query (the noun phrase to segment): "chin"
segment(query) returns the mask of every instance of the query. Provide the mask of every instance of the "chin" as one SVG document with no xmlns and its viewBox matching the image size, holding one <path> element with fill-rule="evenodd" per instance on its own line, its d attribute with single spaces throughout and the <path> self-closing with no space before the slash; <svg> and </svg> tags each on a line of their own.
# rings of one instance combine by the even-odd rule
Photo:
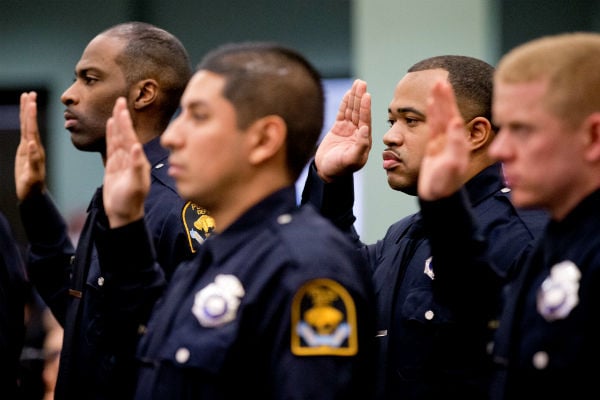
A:
<svg viewBox="0 0 600 400">
<path fill-rule="evenodd" d="M 388 179 L 388 184 L 390 188 L 396 191 L 399 191 L 408 195 L 415 196 L 417 195 L 417 190 L 416 186 L 407 185 L 403 183 L 399 183 Z"/>
<path fill-rule="evenodd" d="M 77 138 L 72 135 L 71 140 L 73 145 L 77 150 L 87 152 L 98 152 L 104 154 L 105 154 L 106 150 L 106 146 L 103 144 L 94 143 L 90 143 L 85 141 L 77 140 Z"/>
</svg>

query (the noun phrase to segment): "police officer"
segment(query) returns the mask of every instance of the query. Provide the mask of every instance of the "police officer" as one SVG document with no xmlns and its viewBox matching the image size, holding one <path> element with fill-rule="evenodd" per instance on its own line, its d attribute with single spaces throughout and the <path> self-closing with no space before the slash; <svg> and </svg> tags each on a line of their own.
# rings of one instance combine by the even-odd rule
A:
<svg viewBox="0 0 600 400">
<path fill-rule="evenodd" d="M 495 360 L 500 367 L 494 386 L 493 399 L 505 399 L 533 397 L 546 399 L 593 398 L 598 396 L 596 364 L 600 358 L 599 327 L 597 320 L 600 303 L 600 236 L 597 231 L 600 221 L 600 107 L 600 33 L 567 33 L 537 39 L 516 48 L 501 59 L 495 76 L 494 117 L 500 128 L 498 140 L 490 149 L 490 154 L 505 164 L 507 177 L 513 189 L 514 204 L 525 207 L 542 207 L 550 212 L 551 222 L 535 250 L 510 289 L 507 303 L 495 341 Z"/>
<path fill-rule="evenodd" d="M 0 392 L 7 398 L 17 398 L 20 391 L 19 385 L 20 357 L 25 338 L 25 321 L 24 313 L 29 289 L 20 248 L 17 244 L 8 221 L 4 215 L 0 212 L 0 364 L 2 373 L 0 375 Z"/>
<path fill-rule="evenodd" d="M 160 146 L 160 136 L 177 108 L 180 97 L 191 74 L 187 52 L 177 38 L 160 28 L 145 23 L 131 22 L 114 26 L 97 35 L 86 47 L 75 69 L 75 81 L 61 96 L 65 108 L 65 128 L 70 131 L 72 143 L 78 150 L 98 152 L 106 160 L 105 128 L 116 98 L 125 96 L 144 151 L 153 168 L 147 173 L 152 185 L 145 203 L 146 219 L 159 262 L 168 278 L 178 263 L 192 255 L 198 245 L 211 231 L 212 223 L 195 226 L 203 219 L 209 218 L 203 209 L 183 200 L 177 195 L 172 178 L 168 176 L 167 150 Z M 39 136 L 36 118 L 36 93 L 23 93 L 21 97 L 21 138 L 16 157 L 15 177 L 21 216 L 30 244 L 28 268 L 32 281 L 65 331 L 56 391 L 56 399 L 104 398 L 109 399 L 130 398 L 134 380 L 133 357 L 136 344 L 106 335 L 104 331 L 108 310 L 103 303 L 105 286 L 110 285 L 99 269 L 95 246 L 96 224 L 105 219 L 102 201 L 102 187 L 98 188 L 88 207 L 86 220 L 75 250 L 69 238 L 65 221 L 56 208 L 46 187 L 45 156 Z M 121 345 L 118 350 L 109 349 L 107 344 L 116 339 Z M 128 321 L 123 321 L 125 330 Z"/>
<path fill-rule="evenodd" d="M 449 82 L 457 94 L 460 117 L 466 121 L 468 145 L 467 171 L 460 182 L 481 226 L 481 233 L 492 238 L 490 248 L 496 269 L 464 268 L 462 259 L 472 253 L 471 242 L 458 243 L 452 248 L 430 241 L 432 228 L 447 222 L 434 219 L 428 227 L 420 211 L 390 225 L 384 238 L 371 245 L 364 245 L 354 230 L 352 173 L 366 164 L 371 144 L 370 96 L 364 82 L 357 80 L 342 101 L 335 124 L 319 145 L 303 192 L 303 202 L 313 204 L 341 229 L 353 237 L 358 248 L 369 261 L 378 301 L 378 340 L 380 360 L 378 364 L 378 399 L 436 399 L 454 396 L 463 399 L 481 399 L 487 396 L 491 365 L 486 349 L 496 327 L 504 280 L 509 278 L 515 258 L 530 248 L 529 243 L 541 230 L 548 218 L 542 213 L 520 211 L 510 203 L 510 192 L 504 184 L 501 167 L 488 156 L 487 151 L 495 136 L 495 129 L 491 122 L 492 80 L 494 70 L 491 65 L 472 57 L 445 55 L 425 59 L 413 65 L 398 83 L 388 109 L 389 130 L 384 135 L 383 167 L 390 187 L 410 195 L 417 195 L 418 180 L 428 138 L 429 123 L 427 104 L 431 89 L 440 80 Z M 459 230 L 466 222 L 457 214 L 444 216 L 451 219 L 451 229 Z"/>
<path fill-rule="evenodd" d="M 323 119 L 323 93 L 318 73 L 299 53 L 274 44 L 244 43 L 224 46 L 206 55 L 182 96 L 182 111 L 161 139 L 171 153 L 169 174 L 175 178 L 180 195 L 205 206 L 215 221 L 215 230 L 193 259 L 179 266 L 166 289 L 159 269 L 153 267 L 150 247 L 143 230 L 141 199 L 148 188 L 143 179 L 148 167 L 138 146 L 122 103 L 118 103 L 108 129 L 109 156 L 105 173 L 104 200 L 110 224 L 99 250 L 103 270 L 123 285 L 109 293 L 122 318 L 141 319 L 162 289 L 162 297 L 154 309 L 138 348 L 141 365 L 136 394 L 136 399 L 232 399 L 249 398 L 274 399 L 370 399 L 373 393 L 374 296 L 366 267 L 345 236 L 309 206 L 300 208 L 296 206 L 295 181 L 310 157 L 320 133 Z M 132 289 L 136 293 L 126 305 L 119 300 Z M 132 282 L 131 276 L 143 276 L 146 282 Z M 127 258 L 114 256 L 130 248 Z"/>
<path fill-rule="evenodd" d="M 501 58 L 494 79 L 493 115 L 500 132 L 489 150 L 490 155 L 503 163 L 506 179 L 512 189 L 514 204 L 521 207 L 540 207 L 549 211 L 550 221 L 528 258 L 524 259 L 519 273 L 507 288 L 507 299 L 493 345 L 496 366 L 490 399 L 538 398 L 543 399 L 589 399 L 598 397 L 595 364 L 600 356 L 599 331 L 597 320 L 599 301 L 600 238 L 598 234 L 600 190 L 600 80 L 600 34 L 578 32 L 542 37 L 520 45 Z M 458 201 L 456 182 L 465 171 L 459 166 L 466 161 L 463 129 L 453 119 L 453 100 L 443 86 L 434 91 L 431 118 L 438 122 L 419 186 L 419 196 L 449 214 L 469 212 L 468 204 Z M 462 239 L 478 243 L 479 261 L 485 260 L 486 244 L 494 238 L 480 236 L 476 223 L 458 232 Z M 456 234 L 447 229 L 444 239 L 452 241 Z M 486 261 L 492 265 L 494 260 L 488 256 Z"/>
</svg>

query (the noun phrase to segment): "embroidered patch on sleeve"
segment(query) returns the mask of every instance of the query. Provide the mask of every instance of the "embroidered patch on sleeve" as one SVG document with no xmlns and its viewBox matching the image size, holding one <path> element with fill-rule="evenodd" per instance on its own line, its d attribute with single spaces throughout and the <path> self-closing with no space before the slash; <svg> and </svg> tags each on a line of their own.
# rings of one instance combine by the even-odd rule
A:
<svg viewBox="0 0 600 400">
<path fill-rule="evenodd" d="M 351 356 L 357 353 L 358 343 L 356 313 L 354 301 L 346 289 L 338 283 L 329 279 L 316 279 L 306 283 L 297 291 L 292 302 L 291 319 L 291 350 L 293 354 L 301 356 L 320 355 L 330 355 Z"/>
<path fill-rule="evenodd" d="M 182 211 L 182 217 L 188 238 L 188 242 L 193 253 L 195 253 L 198 245 L 202 244 L 208 237 L 215 227 L 215 223 L 213 218 L 209 216 L 204 208 L 198 206 L 189 200 L 185 205 Z"/>
</svg>

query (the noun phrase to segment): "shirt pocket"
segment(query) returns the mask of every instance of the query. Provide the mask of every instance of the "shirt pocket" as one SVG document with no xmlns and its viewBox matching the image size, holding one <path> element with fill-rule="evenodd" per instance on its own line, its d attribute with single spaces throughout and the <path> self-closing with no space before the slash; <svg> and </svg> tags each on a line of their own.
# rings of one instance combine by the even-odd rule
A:
<svg viewBox="0 0 600 400">
<path fill-rule="evenodd" d="M 214 327 L 202 327 L 194 316 L 190 312 L 188 320 L 173 330 L 159 351 L 158 359 L 168 360 L 175 366 L 183 368 L 198 369 L 211 374 L 217 374 L 223 369 L 227 359 L 235 344 L 238 328 L 237 321 L 231 321 L 222 326 Z"/>
<path fill-rule="evenodd" d="M 411 290 L 402 306 L 402 318 L 406 320 L 426 324 L 444 324 L 452 321 L 453 319 L 452 313 L 445 307 L 437 303 L 431 290 L 419 288 Z"/>
</svg>

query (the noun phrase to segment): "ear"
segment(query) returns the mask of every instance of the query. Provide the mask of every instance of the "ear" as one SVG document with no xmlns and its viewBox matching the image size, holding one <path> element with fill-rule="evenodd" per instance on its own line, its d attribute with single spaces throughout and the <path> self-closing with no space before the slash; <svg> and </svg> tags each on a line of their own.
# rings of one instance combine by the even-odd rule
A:
<svg viewBox="0 0 600 400">
<path fill-rule="evenodd" d="M 159 92 L 158 87 L 158 83 L 153 79 L 146 79 L 136 83 L 133 88 L 133 98 L 135 99 L 133 104 L 133 108 L 138 110 L 146 107 L 156 101 Z"/>
<path fill-rule="evenodd" d="M 486 118 L 480 116 L 474 118 L 466 124 L 466 128 L 468 133 L 468 140 L 470 144 L 471 152 L 486 146 L 492 139 L 494 134 L 491 122 Z"/>
<path fill-rule="evenodd" d="M 588 142 L 584 157 L 589 161 L 594 162 L 600 161 L 600 112 L 596 112 L 589 115 L 583 123 L 582 126 Z"/>
<path fill-rule="evenodd" d="M 287 132 L 287 126 L 285 122 L 280 116 L 274 115 L 269 115 L 259 119 L 253 123 L 247 131 L 250 142 L 249 162 L 253 164 L 259 164 L 280 154 L 285 157 L 285 147 Z"/>
</svg>

